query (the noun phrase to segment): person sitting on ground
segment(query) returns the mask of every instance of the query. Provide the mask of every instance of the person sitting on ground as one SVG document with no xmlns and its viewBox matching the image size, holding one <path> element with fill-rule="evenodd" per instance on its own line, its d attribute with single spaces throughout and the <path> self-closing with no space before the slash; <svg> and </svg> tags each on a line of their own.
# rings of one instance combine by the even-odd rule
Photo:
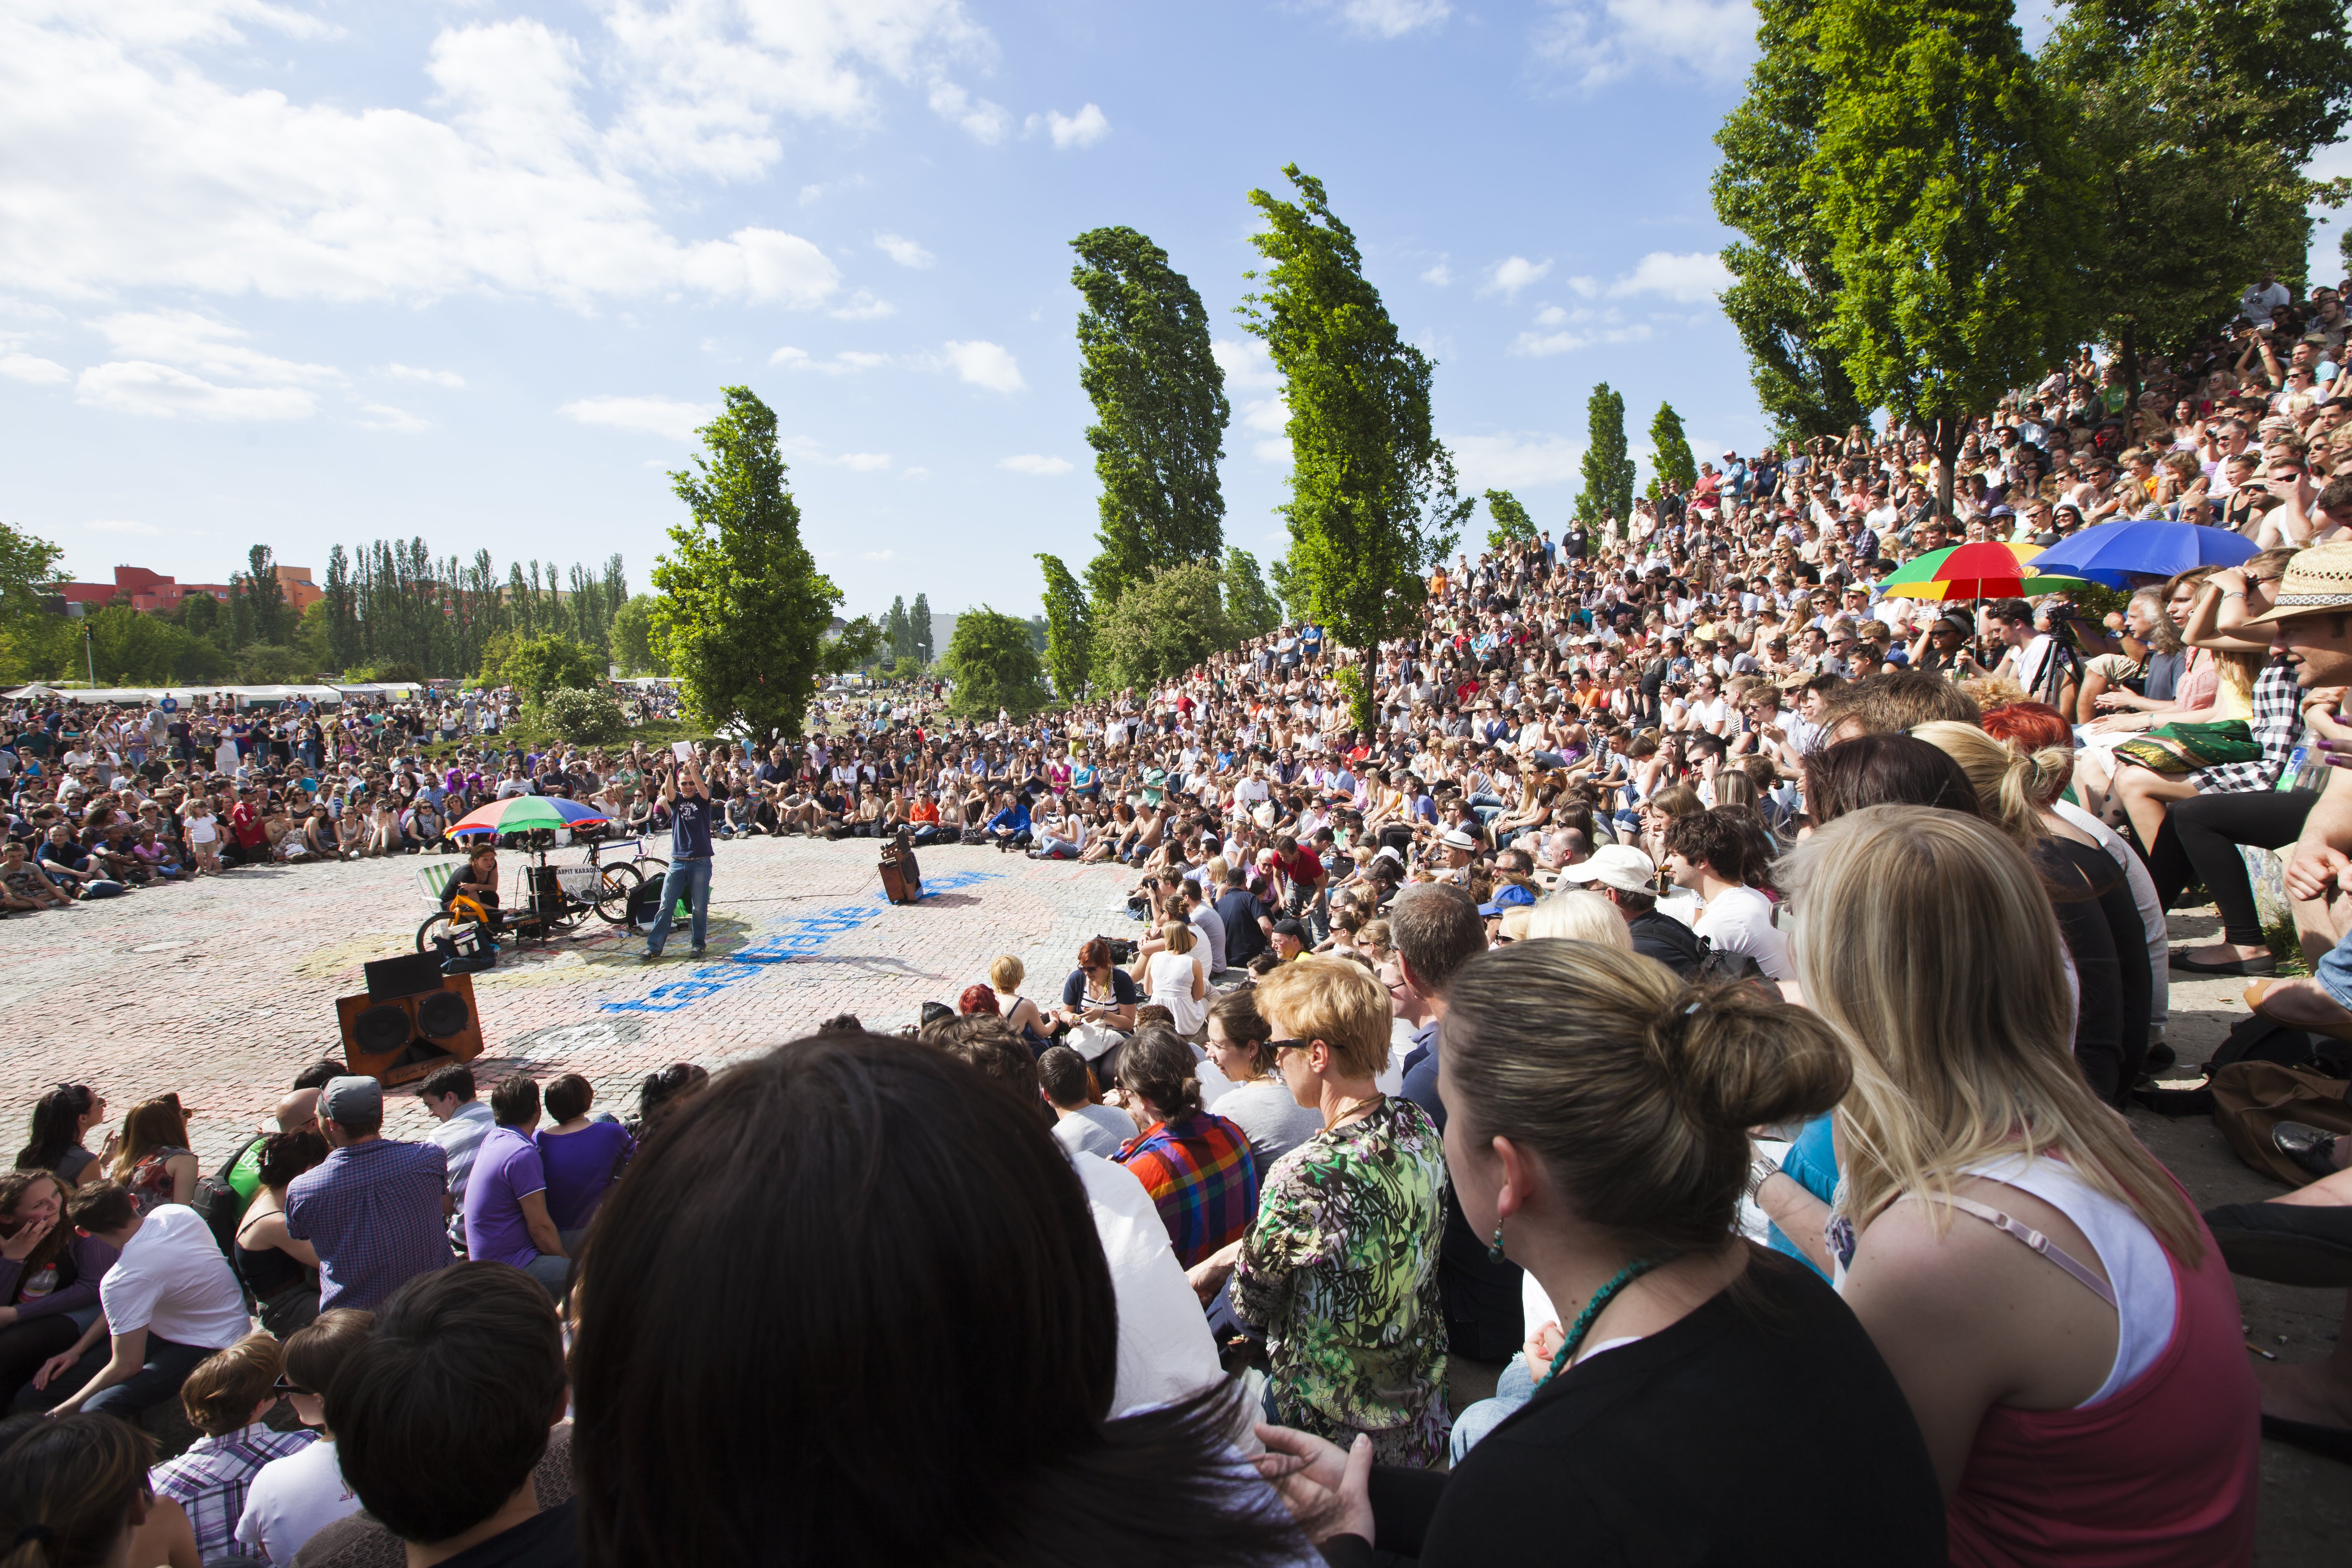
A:
<svg viewBox="0 0 2352 1568">
<path fill-rule="evenodd" d="M 16 1155 L 15 1169 L 50 1171 L 70 1189 L 101 1175 L 99 1158 L 85 1147 L 89 1131 L 105 1120 L 106 1101 L 85 1084 L 61 1083 L 43 1092 L 36 1101 L 30 1120 L 28 1142 Z"/>
<path fill-rule="evenodd" d="M 1147 1125 L 1114 1158 L 1139 1177 L 1159 1209 L 1179 1261 L 1189 1270 L 1210 1255 L 1240 1239 L 1256 1212 L 1259 1175 L 1246 1134 L 1235 1124 L 1203 1109 L 1197 1058 L 1192 1047 L 1165 1026 L 1141 1026 L 1121 1053 L 1120 1079 Z"/>
<path fill-rule="evenodd" d="M 262 1326 L 279 1340 L 315 1319 L 319 1310 L 319 1261 L 316 1250 L 287 1231 L 285 1213 L 286 1190 L 295 1178 L 322 1163 L 330 1153 L 324 1138 L 314 1125 L 305 1131 L 277 1133 L 264 1141 L 260 1159 L 260 1186 L 237 1225 L 233 1259 L 238 1277 L 256 1301 Z"/>
<path fill-rule="evenodd" d="M 567 1256 L 575 1256 L 596 1210 L 635 1152 L 635 1142 L 617 1121 L 592 1120 L 589 1114 L 595 1100 L 589 1081 L 576 1073 L 565 1073 L 550 1081 L 543 1092 L 545 1110 L 555 1123 L 534 1133 L 547 1181 L 546 1206 Z"/>
<path fill-rule="evenodd" d="M 1168 1008 L 1175 1032 L 1189 1043 L 1200 1040 L 1205 1028 L 1210 994 L 1207 957 L 1192 926 L 1181 917 L 1172 915 L 1160 926 L 1160 946 L 1156 950 L 1143 954 L 1133 974 L 1136 986 L 1150 1002 Z"/>
<path fill-rule="evenodd" d="M 1117 1049 L 1134 1030 L 1140 994 L 1132 976 L 1115 963 L 1108 940 L 1098 936 L 1083 942 L 1077 957 L 1077 966 L 1064 983 L 1062 1005 L 1053 1015 L 1064 1040 L 1091 1063 L 1097 1063 L 1097 1079 L 1107 1084 L 1116 1077 Z"/>
<path fill-rule="evenodd" d="M 1070 1152 L 1113 1159 L 1137 1134 L 1135 1121 L 1125 1112 L 1101 1103 L 1098 1089 L 1083 1058 L 1067 1047 L 1055 1046 L 1037 1057 L 1036 1068 L 1043 1092 L 1055 1115 L 1055 1137 Z"/>
<path fill-rule="evenodd" d="M 1261 1181 L 1282 1157 L 1323 1129 L 1320 1111 L 1300 1104 L 1278 1073 L 1268 1025 L 1257 1009 L 1253 987 L 1243 986 L 1220 995 L 1209 1009 L 1206 1056 L 1232 1087 L 1213 1101 L 1216 1113 L 1240 1128 L 1247 1138 Z"/>
<path fill-rule="evenodd" d="M 276 1384 L 304 1427 L 317 1430 L 316 1441 L 263 1466 L 253 1477 L 234 1534 L 238 1546 L 271 1563 L 291 1563 L 308 1541 L 321 1529 L 357 1511 L 362 1504 L 341 1474 L 336 1436 L 325 1416 L 325 1394 L 354 1351 L 368 1339 L 374 1320 L 369 1311 L 339 1307 L 287 1337 L 282 1352 L 283 1372 Z"/>
<path fill-rule="evenodd" d="M 253 1333 L 205 1360 L 190 1373 L 180 1392 L 181 1405 L 187 1420 L 202 1436 L 184 1452 L 154 1467 L 148 1474 L 158 1516 L 175 1511 L 191 1534 L 198 1561 L 208 1563 L 238 1553 L 236 1533 L 253 1479 L 264 1466 L 300 1451 L 315 1440 L 310 1431 L 274 1431 L 264 1419 L 280 1398 L 276 1386 L 283 1367 L 280 1342 L 268 1333 Z M 170 1532 L 170 1524 L 152 1516 L 142 1533 Z"/>
<path fill-rule="evenodd" d="M 100 1283 L 117 1258 L 116 1249 L 101 1238 L 79 1231 L 65 1220 L 69 1189 L 51 1171 L 19 1169 L 0 1176 L 0 1414 L 4 1414 L 44 1363 L 73 1344 L 99 1308 Z"/>
<path fill-rule="evenodd" d="M 1025 975 L 1025 967 L 1018 958 L 1006 953 L 992 960 L 989 967 L 990 984 L 997 997 L 999 1016 L 1036 1051 L 1044 1049 L 1048 1037 L 1049 1023 L 1036 1005 L 1019 993 Z"/>
<path fill-rule="evenodd" d="M 145 1214 L 164 1204 L 186 1205 L 193 1195 L 200 1164 L 190 1147 L 185 1118 L 175 1093 L 141 1102 L 125 1116 L 121 1139 L 109 1170 L 110 1178 L 127 1186 L 139 1211 Z"/>
<path fill-rule="evenodd" d="M 66 1205 L 70 1224 L 117 1250 L 119 1256 L 100 1284 L 100 1312 L 73 1344 L 48 1360 L 32 1380 L 42 1404 L 61 1414 L 79 1409 L 114 1413 L 131 1419 L 174 1396 L 195 1364 L 242 1338 L 248 1327 L 242 1292 L 205 1218 L 185 1205 L 165 1205 L 142 1215 L 122 1185 L 109 1181 L 78 1189 Z"/>
<path fill-rule="evenodd" d="M 1441 1072 L 1449 1168 L 1468 1222 L 1530 1271 L 1548 1300 L 1581 1308 L 1565 1332 L 1551 1322 L 1528 1363 L 1515 1365 L 1518 1406 L 1444 1474 L 1371 1468 L 1322 1438 L 1265 1426 L 1270 1472 L 1305 1462 L 1285 1483 L 1295 1510 L 1323 1520 L 1325 1557 L 1335 1565 L 1370 1563 L 1372 1547 L 1431 1565 L 1537 1561 L 1568 1539 L 1598 1561 L 1704 1561 L 1753 1557 L 1756 1541 L 1808 1539 L 1807 1557 L 1844 1563 L 1941 1565 L 1948 1561 L 1936 1473 L 1896 1382 L 1853 1313 L 1818 1279 L 1738 1236 L 1750 1126 L 1829 1110 L 1847 1088 L 1846 1050 L 1824 1023 L 1751 985 L 1690 985 L 1641 957 L 1593 944 L 1532 940 L 1474 958 L 1451 978 Z M 1854 1527 L 1821 1536 L 1804 1522 L 1809 1478 L 1851 1478 Z M 1831 1387 L 1838 1390 L 1835 1419 L 1790 1419 Z M 1465 1425 L 1491 1418 L 1474 1405 Z"/>
<path fill-rule="evenodd" d="M 337 1306 L 368 1308 L 381 1301 L 414 1275 L 446 1267 L 453 1260 L 444 1223 L 446 1213 L 447 1156 L 438 1146 L 383 1139 L 383 1090 L 374 1078 L 350 1076 L 332 1079 L 320 1089 L 320 1125 L 331 1151 L 325 1161 L 290 1182 L 283 1206 L 288 1235 L 310 1245 L 320 1262 L 321 1313 Z"/>
<path fill-rule="evenodd" d="M 545 1164 L 532 1135 L 541 1117 L 541 1095 L 536 1081 L 519 1072 L 501 1080 L 491 1091 L 490 1101 L 496 1124 L 482 1142 L 470 1173 L 463 1209 L 467 1256 L 470 1260 L 504 1263 L 528 1273 L 560 1303 L 570 1278 L 571 1261 L 551 1214 Z"/>
<path fill-rule="evenodd" d="M 677 1062 L 647 1075 L 640 1088 L 640 1101 L 637 1116 L 625 1125 L 639 1147 L 645 1145 L 680 1105 L 708 1084 L 709 1074 L 708 1069 L 690 1062 Z"/>
<path fill-rule="evenodd" d="M 0 1539 L 15 1542 L 5 1560 L 10 1568 L 118 1568 L 132 1559 L 135 1538 L 153 1510 L 147 1478 L 155 1452 L 153 1440 L 139 1427 L 107 1415 L 87 1414 L 0 1426 Z"/>
<path fill-rule="evenodd" d="M 1005 1073 L 1032 1075 L 1026 1089 L 919 1043 L 866 1035 L 803 1038 L 719 1075 L 639 1157 L 599 1218 L 594 1265 L 583 1273 L 573 1359 L 583 1559 L 590 1566 L 761 1562 L 782 1540 L 806 1563 L 921 1563 L 945 1568 L 999 1563 L 1153 1562 L 1305 1568 L 1315 1560 L 1231 1448 L 1238 1415 L 1230 1383 L 1172 1389 L 1121 1415 L 1129 1314 L 1073 1165 L 1093 1166 L 1139 1197 L 1133 1178 L 1066 1152 L 1050 1137 L 1026 1051 L 1005 1037 L 990 1056 Z M 884 1300 L 955 1301 L 957 1310 L 918 1335 L 892 1333 L 877 1312 Z M 1217 1375 L 1198 1310 L 1179 1301 L 1212 1378 Z M 894 1215 L 887 1234 L 839 1219 L 858 1211 Z M 717 1257 L 736 1283 L 715 1294 L 706 1275 Z M 961 1020 L 956 1027 L 1003 1032 L 992 1020 Z M 739 1179 L 754 1158 L 769 1179 Z M 756 1249 L 724 1242 L 756 1234 Z"/>
<path fill-rule="evenodd" d="M 1675 884 L 1696 893 L 1702 907 L 1693 930 L 1713 952 L 1738 954 L 1753 960 L 1769 978 L 1778 983 L 1793 977 L 1786 935 L 1775 926 L 1773 903 L 1753 885 L 1768 869 L 1757 861 L 1749 837 L 1742 832 L 1737 807 L 1716 807 L 1675 819 L 1666 830 L 1667 866 Z"/>
<path fill-rule="evenodd" d="M 354 1348 L 330 1387 L 324 1414 L 338 1435 L 342 1474 L 370 1516 L 406 1546 L 407 1561 L 469 1567 L 496 1563 L 509 1568 L 571 1568 L 581 1562 L 574 1500 L 542 1500 L 535 1474 L 565 1413 L 567 1391 L 562 1327 L 544 1292 L 511 1267 L 471 1260 L 409 1282 L 377 1313 L 373 1334 Z"/>
<path fill-rule="evenodd" d="M 449 1061 L 433 1069 L 417 1087 L 417 1097 L 438 1124 L 427 1134 L 444 1152 L 447 1162 L 447 1198 L 452 1211 L 450 1222 L 454 1238 L 462 1245 L 462 1210 L 467 1181 L 481 1142 L 495 1123 L 489 1106 L 478 1098 L 478 1083 L 469 1065 Z"/>
</svg>

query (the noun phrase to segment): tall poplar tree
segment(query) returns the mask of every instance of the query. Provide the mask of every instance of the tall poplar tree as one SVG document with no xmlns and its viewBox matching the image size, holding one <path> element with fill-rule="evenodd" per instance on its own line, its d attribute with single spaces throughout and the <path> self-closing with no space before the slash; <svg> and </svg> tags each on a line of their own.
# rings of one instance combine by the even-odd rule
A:
<svg viewBox="0 0 2352 1568">
<path fill-rule="evenodd" d="M 1669 403 L 1662 403 L 1650 428 L 1653 454 L 1654 479 L 1646 492 L 1654 500 L 1668 482 L 1687 491 L 1696 479 L 1696 465 L 1680 416 Z"/>
<path fill-rule="evenodd" d="M 1588 447 L 1581 460 L 1583 486 L 1577 501 L 1579 516 L 1589 524 L 1598 524 L 1606 514 L 1622 522 L 1631 517 L 1638 468 L 1629 455 L 1622 395 L 1604 383 L 1596 384 L 1588 399 Z"/>
<path fill-rule="evenodd" d="M 917 658 L 927 667 L 934 663 L 936 658 L 931 613 L 926 594 L 919 593 L 908 611 L 910 650 Z"/>
<path fill-rule="evenodd" d="M 1352 231 L 1330 211 L 1323 184 L 1292 164 L 1283 170 L 1297 195 L 1293 202 L 1254 189 L 1248 198 L 1265 224 L 1251 239 L 1267 266 L 1245 275 L 1259 285 L 1240 308 L 1247 330 L 1265 342 L 1274 365 L 1285 377 L 1293 466 L 1285 506 L 1291 544 L 1277 582 L 1294 614 L 1323 623 L 1342 646 L 1366 650 L 1416 622 L 1426 594 L 1426 574 L 1451 548 L 1476 498 L 1459 496 L 1453 458 L 1433 433 L 1431 405 L 1432 361 L 1402 340 L 1363 267 Z M 1369 721 L 1370 695 L 1358 668 L 1342 670 L 1360 721 Z"/>
<path fill-rule="evenodd" d="M 1096 422 L 1087 433 L 1100 486 L 1098 553 L 1086 574 L 1098 606 L 1107 609 L 1129 587 L 1176 563 L 1218 559 L 1223 507 L 1217 468 L 1230 411 L 1200 295 L 1159 247 L 1131 227 L 1091 229 L 1070 242 L 1080 259 L 1071 277 L 1085 303 L 1076 324 L 1082 362 L 1079 382 L 1095 407 Z"/>
<path fill-rule="evenodd" d="M 1076 700 L 1087 687 L 1092 671 L 1095 609 L 1083 587 L 1058 557 L 1045 552 L 1035 555 L 1045 575 L 1045 667 L 1052 679 L 1056 695 L 1066 702 Z"/>
</svg>

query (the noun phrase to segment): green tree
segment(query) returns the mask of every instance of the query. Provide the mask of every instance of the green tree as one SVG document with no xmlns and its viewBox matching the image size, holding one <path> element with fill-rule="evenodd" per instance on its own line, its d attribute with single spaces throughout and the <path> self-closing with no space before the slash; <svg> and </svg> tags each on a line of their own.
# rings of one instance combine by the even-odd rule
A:
<svg viewBox="0 0 2352 1568">
<path fill-rule="evenodd" d="M 1041 552 L 1035 556 L 1043 570 L 1045 584 L 1043 597 L 1046 625 L 1045 668 L 1052 677 L 1055 693 L 1066 701 L 1074 701 L 1086 689 L 1092 669 L 1095 610 L 1085 591 L 1058 557 Z"/>
<path fill-rule="evenodd" d="M 903 595 L 895 598 L 884 622 L 885 635 L 885 657 L 893 664 L 908 656 L 912 650 L 912 637 Z"/>
<path fill-rule="evenodd" d="M 2309 244 L 2312 204 L 2340 202 L 2345 182 L 2312 182 L 2302 171 L 2315 151 L 2341 136 L 2352 98 L 2352 42 L 2340 0 L 2241 0 L 2221 6 L 2205 0 L 2074 0 L 2040 57 L 2042 70 L 2057 89 L 2080 98 L 2083 145 L 2095 172 L 2090 220 L 2098 231 L 2092 289 L 2099 329 L 2118 346 L 2130 407 L 2137 408 L 2142 351 L 2174 350 L 2221 322 L 2240 289 L 2274 262 L 2281 277 L 2300 283 Z"/>
<path fill-rule="evenodd" d="M 919 592 L 908 612 L 912 655 L 927 668 L 936 658 L 931 614 L 926 595 Z"/>
<path fill-rule="evenodd" d="M 273 645 L 280 643 L 290 629 L 287 620 L 287 603 L 283 586 L 276 574 L 274 554 L 269 545 L 257 544 L 249 549 L 247 569 L 240 584 L 251 619 L 252 635 L 257 641 Z"/>
<path fill-rule="evenodd" d="M 1588 398 L 1589 446 L 1581 460 L 1583 486 L 1577 501 L 1579 517 L 1595 524 L 1609 516 L 1623 521 L 1631 517 L 1637 468 L 1629 455 L 1622 395 L 1603 383 L 1597 384 Z"/>
<path fill-rule="evenodd" d="M 1669 403 L 1662 403 L 1650 428 L 1653 449 L 1654 478 L 1646 492 L 1654 500 L 1669 483 L 1686 492 L 1696 479 L 1696 465 L 1680 416 Z"/>
<path fill-rule="evenodd" d="M 743 727 L 756 743 L 799 736 L 815 684 L 839 590 L 819 572 L 801 539 L 799 510 L 787 489 L 773 412 L 746 386 L 724 387 L 725 409 L 700 431 L 707 453 L 694 458 L 694 470 L 673 473 L 673 488 L 691 515 L 670 530 L 671 551 L 656 564 L 657 647 L 679 680 L 687 705 L 711 728 Z"/>
<path fill-rule="evenodd" d="M 1815 153 L 1825 89 L 1815 60 L 1813 24 L 1820 0 L 1756 0 L 1758 56 L 1745 99 L 1716 132 L 1723 158 L 1710 186 L 1717 219 L 1744 237 L 1724 249 L 1720 258 L 1734 279 L 1720 300 L 1750 359 L 1752 381 L 1760 404 L 1789 437 L 1843 434 L 1867 414 L 1827 336 L 1842 285 L 1832 259 L 1832 239 L 1802 184 L 1803 172 Z"/>
<path fill-rule="evenodd" d="M 89 639 L 89 661 L 93 662 L 100 681 L 160 684 L 180 679 L 180 667 L 190 639 L 185 632 L 159 617 L 140 613 L 122 604 L 100 608 L 83 622 Z M 74 638 L 69 651 L 69 667 L 85 663 L 80 638 Z"/>
<path fill-rule="evenodd" d="M 651 594 L 630 596 L 616 611 L 611 623 L 610 635 L 614 660 L 627 674 L 667 674 L 667 665 L 655 648 L 655 610 L 657 601 Z"/>
<path fill-rule="evenodd" d="M 887 631 L 884 623 L 868 616 L 862 616 L 828 634 L 819 649 L 818 670 L 826 675 L 842 675 L 877 664 L 884 654 Z"/>
<path fill-rule="evenodd" d="M 352 578 L 350 558 L 340 543 L 331 547 L 321 602 L 327 608 L 328 657 L 322 668 L 347 668 L 359 659 L 362 650 L 357 596 Z"/>
<path fill-rule="evenodd" d="M 1538 532 L 1524 506 L 1507 491 L 1489 489 L 1485 492 L 1492 521 L 1487 536 L 1488 549 L 1499 552 L 1514 542 L 1534 543 Z"/>
<path fill-rule="evenodd" d="M 1350 230 L 1330 210 L 1322 183 L 1291 164 L 1283 171 L 1297 193 L 1294 203 L 1255 189 L 1248 197 L 1265 222 L 1251 240 L 1268 266 L 1240 310 L 1248 331 L 1262 339 L 1285 382 L 1293 465 L 1286 506 L 1291 545 L 1276 581 L 1293 614 L 1321 622 L 1344 646 L 1365 649 L 1414 624 L 1426 596 L 1426 573 L 1450 551 L 1475 499 L 1457 496 L 1454 459 L 1433 433 L 1431 411 L 1432 361 L 1402 341 L 1376 289 L 1363 277 L 1361 253 Z M 1370 696 L 1359 671 L 1348 684 L 1360 719 L 1369 719 Z"/>
<path fill-rule="evenodd" d="M 301 679 L 308 679 L 322 672 L 338 671 L 343 667 L 335 660 L 332 650 L 332 608 L 323 597 L 307 607 L 297 621 L 288 642 Z"/>
<path fill-rule="evenodd" d="M 962 719 L 992 719 L 1002 709 L 1016 721 L 1029 717 L 1048 702 L 1040 661 L 1026 622 L 983 605 L 959 616 L 940 671 L 952 685 L 949 704 L 950 712 Z"/>
<path fill-rule="evenodd" d="M 1087 431 L 1099 484 L 1100 552 L 1087 569 L 1087 580 L 1098 605 L 1107 608 L 1129 587 L 1165 567 L 1187 560 L 1215 560 L 1221 545 L 1223 506 L 1217 468 L 1230 410 L 1201 297 L 1159 247 L 1135 229 L 1120 226 L 1091 229 L 1070 242 L 1080 258 L 1071 276 L 1084 304 L 1076 322 L 1081 386 L 1093 404 L 1097 422 Z"/>
<path fill-rule="evenodd" d="M 1225 610 L 1232 638 L 1237 643 L 1270 634 L 1283 623 L 1280 605 L 1264 581 L 1255 556 L 1235 546 L 1227 546 L 1222 579 Z"/>
<path fill-rule="evenodd" d="M 48 668 L 68 639 L 63 618 L 50 613 L 43 603 L 43 592 L 56 577 L 55 566 L 62 552 L 59 547 L 0 521 L 0 678 L 13 681 Z"/>
<path fill-rule="evenodd" d="M 1843 282 L 1829 336 L 1864 403 L 1886 407 L 1914 425 L 1932 425 L 1942 465 L 1937 510 L 1948 517 L 1963 422 L 2067 354 L 2088 322 L 2082 263 L 2096 235 L 2085 219 L 2093 201 L 2074 134 L 2079 120 L 2067 95 L 2047 89 L 2013 26 L 2011 0 L 1822 0 L 1815 20 L 1824 97 L 1821 142 L 1802 182 L 1833 239 L 1832 259 Z"/>
<path fill-rule="evenodd" d="M 1097 684 L 1112 690 L 1141 689 L 1199 664 L 1239 642 L 1229 626 L 1223 605 L 1220 569 L 1206 562 L 1188 562 L 1164 569 L 1147 582 L 1131 587 L 1103 618 L 1095 638 Z"/>
<path fill-rule="evenodd" d="M 591 651 L 563 634 L 552 631 L 530 637 L 515 637 L 510 634 L 493 640 L 479 674 L 486 685 L 511 685 L 528 700 L 538 700 L 550 691 L 564 689 L 588 689 L 601 685 L 607 676 L 602 661 Z"/>
</svg>

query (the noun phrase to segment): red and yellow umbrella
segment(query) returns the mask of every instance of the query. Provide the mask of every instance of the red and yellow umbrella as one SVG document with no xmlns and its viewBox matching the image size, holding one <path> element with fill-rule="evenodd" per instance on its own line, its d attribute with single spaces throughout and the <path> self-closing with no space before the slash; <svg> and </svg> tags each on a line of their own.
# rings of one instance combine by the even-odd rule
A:
<svg viewBox="0 0 2352 1568">
<path fill-rule="evenodd" d="M 2083 586 L 2080 578 L 2035 576 L 2025 568 L 2042 549 L 2033 544 L 1969 542 L 1924 554 L 1903 565 L 1885 581 L 1884 595 L 1937 601 L 2024 597 Z"/>
</svg>

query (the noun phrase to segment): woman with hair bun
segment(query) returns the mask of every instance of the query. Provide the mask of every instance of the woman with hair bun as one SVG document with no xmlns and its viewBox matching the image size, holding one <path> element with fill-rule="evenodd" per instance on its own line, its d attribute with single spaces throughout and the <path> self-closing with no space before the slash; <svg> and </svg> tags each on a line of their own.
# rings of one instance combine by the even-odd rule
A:
<svg viewBox="0 0 2352 1568">
<path fill-rule="evenodd" d="M 131 1555 L 133 1536 L 152 1508 L 147 1472 L 155 1454 L 152 1441 L 142 1430 L 111 1415 L 78 1413 L 0 1430 L 0 1568 L 121 1568 Z"/>
<path fill-rule="evenodd" d="M 1203 1109 L 1198 1059 L 1192 1047 L 1163 1025 L 1146 1024 L 1121 1051 L 1121 1081 L 1150 1121 L 1113 1157 L 1137 1176 L 1157 1206 L 1179 1262 L 1188 1269 L 1243 1236 L 1255 1212 L 1261 1177 L 1247 1134 L 1233 1122 Z"/>
<path fill-rule="evenodd" d="M 1466 1221 L 1541 1284 L 1570 1322 L 1537 1392 L 1446 1473 L 1371 1468 L 1368 1444 L 1351 1453 L 1304 1433 L 1263 1426 L 1266 1469 L 1335 1565 L 1370 1563 L 1375 1547 L 1431 1567 L 1559 1561 L 1654 1563 L 1802 1561 L 1810 1564 L 1939 1565 L 1946 1562 L 1943 1515 L 1930 1458 L 1892 1373 L 1831 1287 L 1792 1261 L 1750 1246 L 1738 1235 L 1738 1203 L 1751 1174 L 1748 1128 L 1828 1110 L 1848 1088 L 1846 1049 L 1821 1019 L 1748 984 L 1689 986 L 1655 962 L 1591 942 L 1538 939 L 1475 956 L 1451 980 L 1439 1084 L 1449 1110 L 1445 1158 Z M 1836 1497 L 1834 1523 L 1822 1525 L 1824 1489 Z"/>
</svg>

